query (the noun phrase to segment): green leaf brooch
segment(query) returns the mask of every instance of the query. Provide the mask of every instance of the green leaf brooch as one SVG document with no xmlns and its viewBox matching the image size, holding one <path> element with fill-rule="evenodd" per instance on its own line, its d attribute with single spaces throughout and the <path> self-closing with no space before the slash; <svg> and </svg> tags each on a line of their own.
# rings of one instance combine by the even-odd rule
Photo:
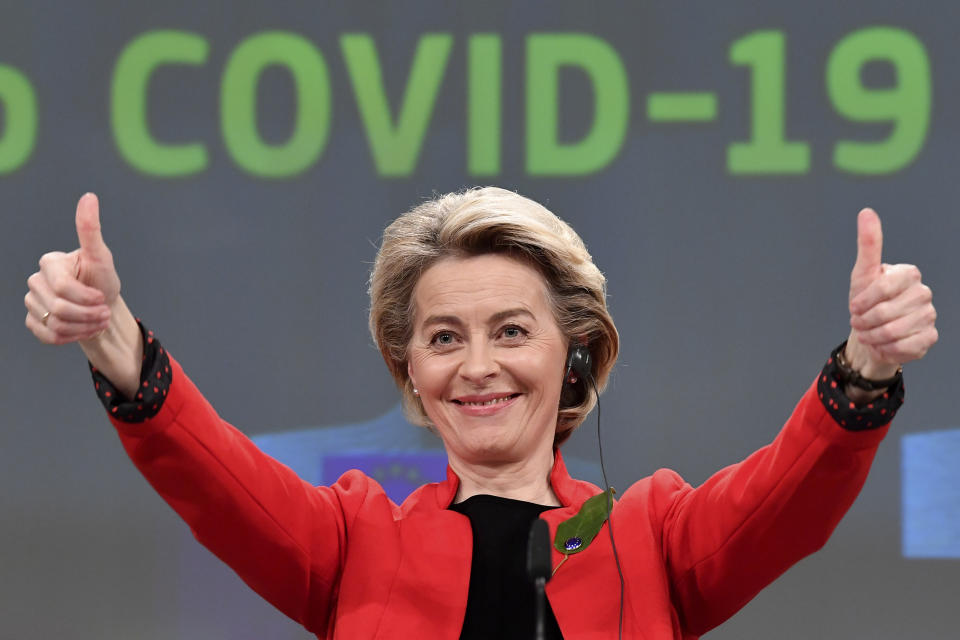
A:
<svg viewBox="0 0 960 640">
<path fill-rule="evenodd" d="M 576 515 L 560 523 L 557 527 L 554 542 L 555 549 L 564 555 L 564 559 L 554 570 L 554 574 L 565 561 L 573 554 L 579 553 L 588 547 L 607 519 L 608 500 L 612 507 L 613 496 L 616 490 L 612 488 L 594 496 L 585 501 Z"/>
</svg>

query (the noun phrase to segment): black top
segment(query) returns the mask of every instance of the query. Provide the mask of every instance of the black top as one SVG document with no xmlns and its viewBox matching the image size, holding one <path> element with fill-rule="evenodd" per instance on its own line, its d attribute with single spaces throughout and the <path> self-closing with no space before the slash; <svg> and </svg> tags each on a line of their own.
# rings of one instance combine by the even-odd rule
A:
<svg viewBox="0 0 960 640">
<path fill-rule="evenodd" d="M 530 527 L 539 514 L 553 507 L 489 495 L 475 495 L 460 503 L 451 505 L 449 509 L 465 515 L 470 519 L 473 535 L 473 549 L 467 608 L 460 638 L 464 640 L 530 640 L 534 638 L 535 624 L 535 597 L 534 586 L 527 573 L 526 556 Z M 546 601 L 545 638 L 549 640 L 561 640 L 562 636 L 551 608 Z"/>
</svg>

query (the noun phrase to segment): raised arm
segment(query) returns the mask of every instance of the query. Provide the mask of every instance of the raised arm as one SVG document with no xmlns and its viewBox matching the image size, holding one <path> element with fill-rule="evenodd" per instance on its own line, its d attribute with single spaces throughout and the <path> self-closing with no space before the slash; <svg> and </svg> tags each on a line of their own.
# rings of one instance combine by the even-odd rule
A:
<svg viewBox="0 0 960 640">
<path fill-rule="evenodd" d="M 844 384 L 834 354 L 773 442 L 742 462 L 719 471 L 695 490 L 668 471 L 654 475 L 655 502 L 652 515 L 663 531 L 663 547 L 675 600 L 686 630 L 699 636 L 724 621 L 791 565 L 822 546 L 861 490 L 878 446 L 902 397 L 902 382 L 895 374 L 902 363 L 921 358 L 937 339 L 931 290 L 921 282 L 919 269 L 912 265 L 886 265 L 881 262 L 882 233 L 878 216 L 866 208 L 858 216 L 858 257 L 851 275 L 850 304 L 852 330 L 846 345 L 846 363 L 864 378 L 878 380 L 894 378 L 890 387 L 870 390 Z"/>
<path fill-rule="evenodd" d="M 348 474 L 332 487 L 314 487 L 300 479 L 292 470 L 263 453 L 245 435 L 222 419 L 156 339 L 144 333 L 120 295 L 120 283 L 110 251 L 101 237 L 97 197 L 87 193 L 78 202 L 76 224 L 80 247 L 69 253 L 51 252 L 40 258 L 40 270 L 28 278 L 26 325 L 42 343 L 59 345 L 78 342 L 91 363 L 96 387 L 129 457 L 159 494 L 187 522 L 196 538 L 239 574 L 242 579 L 283 612 L 317 633 L 328 625 L 346 549 L 346 528 L 366 500 L 370 484 L 360 472 Z"/>
</svg>

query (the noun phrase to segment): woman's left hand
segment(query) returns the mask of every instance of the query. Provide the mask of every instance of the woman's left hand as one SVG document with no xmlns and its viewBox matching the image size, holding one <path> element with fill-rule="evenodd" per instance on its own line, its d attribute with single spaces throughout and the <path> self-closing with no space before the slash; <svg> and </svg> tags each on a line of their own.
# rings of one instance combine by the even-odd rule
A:
<svg viewBox="0 0 960 640">
<path fill-rule="evenodd" d="M 851 331 L 844 355 L 849 365 L 867 379 L 885 379 L 894 375 L 900 365 L 923 357 L 939 337 L 935 325 L 936 311 L 932 303 L 932 290 L 922 282 L 920 270 L 913 264 L 882 264 L 882 230 L 879 217 L 871 208 L 860 210 L 858 218 L 858 250 L 856 262 L 851 273 L 849 303 Z"/>
</svg>

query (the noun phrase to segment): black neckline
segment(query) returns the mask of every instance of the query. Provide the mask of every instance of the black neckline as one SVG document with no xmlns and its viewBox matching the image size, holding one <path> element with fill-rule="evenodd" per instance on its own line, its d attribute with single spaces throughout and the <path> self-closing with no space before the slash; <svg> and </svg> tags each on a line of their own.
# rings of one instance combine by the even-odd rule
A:
<svg viewBox="0 0 960 640">
<path fill-rule="evenodd" d="M 513 505 L 519 507 L 526 507 L 537 508 L 542 511 L 561 508 L 561 506 L 544 505 L 538 503 L 488 494 L 475 494 L 458 503 L 452 503 L 449 508 L 455 510 L 461 506 L 468 506 L 468 504 L 475 504 L 480 502 L 497 503 L 507 506 Z"/>
</svg>

